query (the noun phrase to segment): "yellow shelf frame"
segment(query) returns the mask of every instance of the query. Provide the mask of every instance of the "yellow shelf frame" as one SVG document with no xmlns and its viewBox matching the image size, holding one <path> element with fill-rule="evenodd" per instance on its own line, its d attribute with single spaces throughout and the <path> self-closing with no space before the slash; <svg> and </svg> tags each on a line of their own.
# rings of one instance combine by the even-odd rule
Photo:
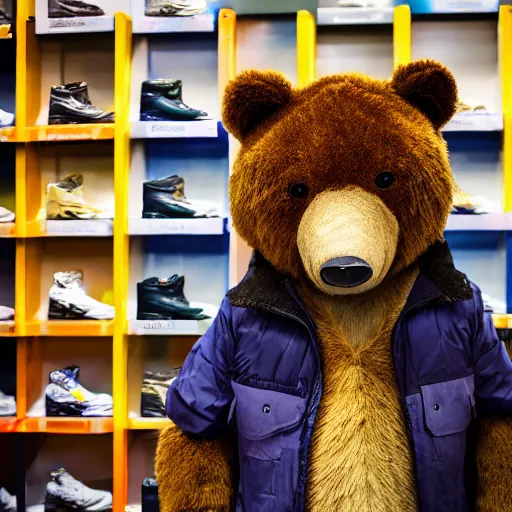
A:
<svg viewBox="0 0 512 512">
<path fill-rule="evenodd" d="M 402 5 L 395 7 L 393 18 L 393 69 L 397 69 L 400 65 L 404 65 L 410 63 L 412 59 L 412 33 L 411 10 L 409 5 Z"/>
</svg>

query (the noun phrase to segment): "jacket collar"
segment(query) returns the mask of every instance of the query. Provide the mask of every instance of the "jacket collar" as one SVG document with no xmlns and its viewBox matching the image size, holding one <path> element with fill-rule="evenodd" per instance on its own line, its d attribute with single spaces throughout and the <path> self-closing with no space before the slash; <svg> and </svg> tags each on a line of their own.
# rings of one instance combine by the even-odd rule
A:
<svg viewBox="0 0 512 512">
<path fill-rule="evenodd" d="M 291 286 L 284 275 L 279 273 L 259 252 L 255 251 L 250 262 L 248 273 L 238 285 L 228 292 L 228 298 L 233 306 L 259 309 L 307 323 L 309 319 L 305 310 L 297 299 Z M 443 303 L 451 303 L 470 299 L 472 295 L 472 289 L 466 275 L 455 269 L 450 249 L 446 241 L 434 243 L 420 258 L 419 263 L 420 271 L 407 300 L 404 313 L 416 308 Z"/>
</svg>

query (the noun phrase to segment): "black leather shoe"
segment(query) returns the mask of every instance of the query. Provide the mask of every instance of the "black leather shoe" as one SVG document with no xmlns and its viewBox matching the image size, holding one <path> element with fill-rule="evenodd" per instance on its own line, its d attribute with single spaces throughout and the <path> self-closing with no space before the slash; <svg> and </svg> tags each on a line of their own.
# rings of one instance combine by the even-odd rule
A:
<svg viewBox="0 0 512 512">
<path fill-rule="evenodd" d="M 194 120 L 200 117 L 204 117 L 208 115 L 206 112 L 191 108 L 182 102 L 182 84 L 181 80 L 175 80 L 157 79 L 144 81 L 142 85 L 141 106 L 141 121 L 185 121 Z"/>
<path fill-rule="evenodd" d="M 49 18 L 85 17 L 90 16 L 101 16 L 105 14 L 103 10 L 97 6 L 78 0 L 49 0 L 48 7 L 48 14 Z"/>
<path fill-rule="evenodd" d="M 206 218 L 218 217 L 218 213 L 214 204 L 206 204 L 206 202 L 195 201 L 188 201 L 185 195 L 185 186 L 184 179 L 176 175 L 173 175 L 162 179 L 149 181 L 143 184 L 143 207 L 142 218 Z"/>
<path fill-rule="evenodd" d="M 146 478 L 143 480 L 141 493 L 142 499 L 142 512 L 159 512 L 160 509 L 159 504 L 158 488 L 158 484 L 155 478 Z"/>
<path fill-rule="evenodd" d="M 53 86 L 51 89 L 49 113 L 49 125 L 62 124 L 112 123 L 114 122 L 114 113 L 110 111 L 106 111 L 93 105 L 89 97 L 86 82 L 77 82 L 59 86 Z"/>
<path fill-rule="evenodd" d="M 142 385 L 141 400 L 141 417 L 166 417 L 165 403 L 167 391 L 172 383 L 178 375 L 180 368 L 176 368 L 169 371 L 161 372 L 153 372 L 149 371 L 145 372 Z"/>
<path fill-rule="evenodd" d="M 137 310 L 137 320 L 202 320 L 210 317 L 204 314 L 202 308 L 192 308 L 184 295 L 184 284 L 185 280 L 184 276 L 179 276 L 176 274 L 167 279 L 160 279 L 156 277 L 149 278 L 137 284 L 137 297 L 138 301 Z"/>
</svg>

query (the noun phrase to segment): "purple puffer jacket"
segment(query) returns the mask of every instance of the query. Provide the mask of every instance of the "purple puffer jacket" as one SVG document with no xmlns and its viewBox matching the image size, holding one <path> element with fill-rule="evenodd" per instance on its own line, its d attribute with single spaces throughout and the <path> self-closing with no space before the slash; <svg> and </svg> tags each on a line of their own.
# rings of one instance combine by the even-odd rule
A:
<svg viewBox="0 0 512 512">
<path fill-rule="evenodd" d="M 305 511 L 308 446 L 322 393 L 322 379 L 314 325 L 290 285 L 259 255 L 255 253 L 248 274 L 238 286 L 229 292 L 212 327 L 193 347 L 178 378 L 169 389 L 167 397 L 167 415 L 184 431 L 212 439 L 234 424 L 238 433 L 240 468 L 237 511 L 258 512 Z M 479 290 L 468 283 L 464 275 L 454 269 L 450 252 L 446 243 L 437 243 L 420 259 L 420 273 L 394 329 L 392 346 L 398 384 L 414 454 L 420 510 L 424 512 L 460 512 L 474 509 L 475 498 L 474 467 L 471 438 L 476 415 L 490 413 L 512 415 L 512 364 L 488 314 L 484 314 Z"/>
</svg>

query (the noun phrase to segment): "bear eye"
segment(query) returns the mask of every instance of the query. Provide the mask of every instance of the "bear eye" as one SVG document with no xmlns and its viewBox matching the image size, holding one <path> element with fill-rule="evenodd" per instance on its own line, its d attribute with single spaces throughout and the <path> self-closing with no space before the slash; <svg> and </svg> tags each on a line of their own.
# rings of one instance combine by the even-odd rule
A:
<svg viewBox="0 0 512 512">
<path fill-rule="evenodd" d="M 297 183 L 299 184 L 294 184 L 289 187 L 289 195 L 294 198 L 304 198 L 308 196 L 309 190 L 307 186 L 303 183 Z"/>
<path fill-rule="evenodd" d="M 394 181 L 394 177 L 392 173 L 390 172 L 383 172 L 378 174 L 375 180 L 375 182 L 378 188 L 382 189 L 386 189 L 390 187 L 393 183 Z"/>
</svg>

